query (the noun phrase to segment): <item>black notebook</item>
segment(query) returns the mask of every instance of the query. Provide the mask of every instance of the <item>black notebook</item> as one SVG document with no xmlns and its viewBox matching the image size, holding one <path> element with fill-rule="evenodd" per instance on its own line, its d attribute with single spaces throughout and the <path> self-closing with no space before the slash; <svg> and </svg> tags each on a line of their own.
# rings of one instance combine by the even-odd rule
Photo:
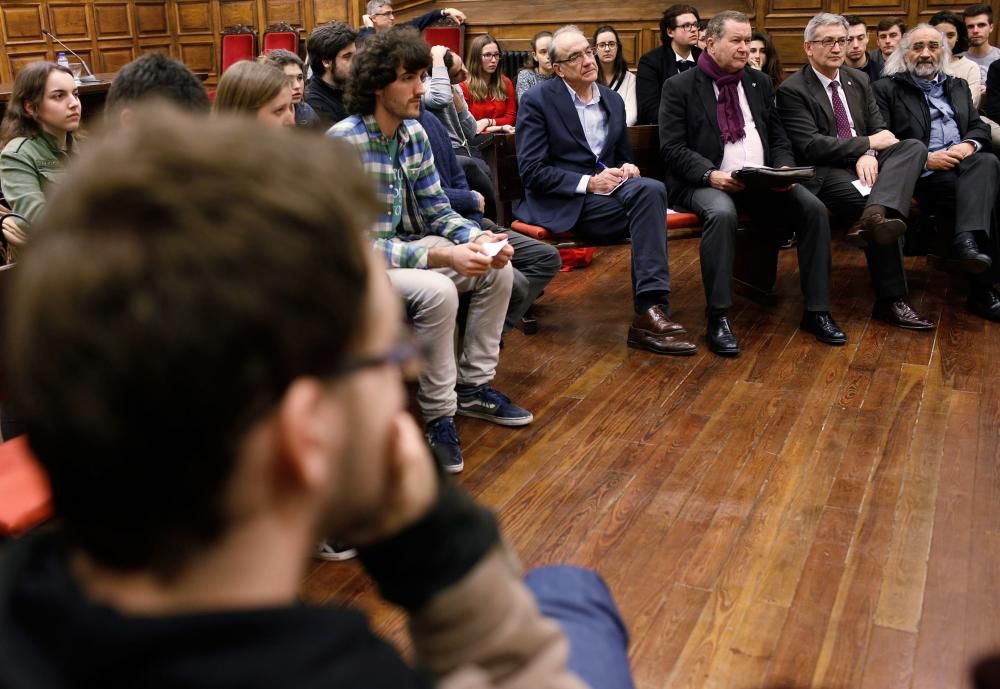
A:
<svg viewBox="0 0 1000 689">
<path fill-rule="evenodd" d="M 747 186 L 751 190 L 765 190 L 783 188 L 793 184 L 807 182 L 815 176 L 815 167 L 809 166 L 782 168 L 765 167 L 747 167 L 732 172 L 733 177 Z"/>
</svg>

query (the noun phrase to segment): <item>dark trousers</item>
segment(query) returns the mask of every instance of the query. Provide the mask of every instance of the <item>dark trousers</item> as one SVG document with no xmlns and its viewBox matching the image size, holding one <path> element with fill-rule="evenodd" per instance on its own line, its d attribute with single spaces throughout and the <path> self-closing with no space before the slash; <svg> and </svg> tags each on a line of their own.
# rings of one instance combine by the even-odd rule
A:
<svg viewBox="0 0 1000 689">
<path fill-rule="evenodd" d="M 610 196 L 587 193 L 582 210 L 573 232 L 578 236 L 598 242 L 615 242 L 631 236 L 633 302 L 636 313 L 641 313 L 654 304 L 662 304 L 669 311 L 670 278 L 666 237 L 666 224 L 667 192 L 662 182 L 648 178 L 638 177 L 629 179 Z"/>
<path fill-rule="evenodd" d="M 459 155 L 458 160 L 464 172 L 470 188 L 478 192 L 484 197 L 485 205 L 484 217 L 491 218 L 497 218 L 497 210 L 495 186 L 491 178 L 488 164 L 483 159 Z"/>
<path fill-rule="evenodd" d="M 776 219 L 793 227 L 798 237 L 797 250 L 799 263 L 801 288 L 805 297 L 805 306 L 807 311 L 830 311 L 830 276 L 831 270 L 830 227 L 826 208 L 818 198 L 799 184 L 784 192 L 746 193 L 731 194 L 709 187 L 697 189 L 691 195 L 690 208 L 701 217 L 704 225 L 700 245 L 700 262 L 707 307 L 719 309 L 729 308 L 732 303 L 732 276 L 738 218 L 741 212 L 749 215 L 756 222 L 773 223 Z"/>
<path fill-rule="evenodd" d="M 993 268 L 986 272 L 969 276 L 970 283 L 974 286 L 985 288 L 1000 280 L 1000 270 L 993 227 L 1000 179 L 1000 162 L 995 156 L 988 153 L 979 153 L 966 158 L 953 169 L 934 172 L 918 180 L 915 195 L 922 207 L 935 216 L 938 230 L 945 232 L 950 236 L 962 232 L 971 232 L 983 235 L 978 237 L 981 250 L 990 255 L 994 261 Z"/>
<path fill-rule="evenodd" d="M 603 580 L 593 571 L 571 566 L 546 566 L 528 572 L 524 583 L 533 592 L 541 613 L 557 622 L 568 640 L 570 648 L 568 667 L 592 689 L 634 689 L 628 654 L 628 633 L 615 603 Z"/>
<path fill-rule="evenodd" d="M 506 228 L 495 227 L 492 231 L 505 233 L 514 249 L 514 254 L 511 260 L 514 270 L 514 277 L 510 301 L 504 325 L 504 332 L 511 330 L 519 323 L 526 312 L 562 266 L 560 254 L 554 246 L 531 238 Z"/>
<path fill-rule="evenodd" d="M 895 212 L 902 218 L 907 218 L 915 186 L 926 162 L 926 147 L 916 140 L 908 139 L 878 153 L 879 175 L 870 195 L 866 198 L 852 185 L 858 178 L 853 168 L 824 168 L 810 188 L 825 205 L 840 219 L 849 223 L 858 219 L 867 205 L 880 205 Z M 901 237 L 897 245 L 870 245 L 865 252 L 876 297 L 883 299 L 904 297 L 907 292 L 902 250 L 903 242 Z"/>
</svg>

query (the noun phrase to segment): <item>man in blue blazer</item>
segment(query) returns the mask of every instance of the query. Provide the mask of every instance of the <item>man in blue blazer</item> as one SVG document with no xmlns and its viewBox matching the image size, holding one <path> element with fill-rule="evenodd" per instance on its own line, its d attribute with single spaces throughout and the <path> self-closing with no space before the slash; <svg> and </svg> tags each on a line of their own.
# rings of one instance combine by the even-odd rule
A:
<svg viewBox="0 0 1000 689">
<path fill-rule="evenodd" d="M 516 138 L 519 172 L 526 195 L 514 213 L 523 222 L 544 226 L 556 234 L 572 230 L 576 235 L 596 241 L 618 241 L 631 236 L 634 315 L 627 341 L 630 346 L 661 354 L 690 355 L 697 347 L 686 339 L 684 326 L 670 320 L 670 279 L 667 254 L 665 219 L 667 196 L 663 183 L 641 177 L 633 159 L 627 135 L 624 104 L 618 93 L 597 84 L 597 63 L 588 40 L 576 26 L 564 26 L 554 34 L 549 52 L 557 78 L 543 83 L 525 93 L 518 107 Z"/>
<path fill-rule="evenodd" d="M 664 83 L 659 116 L 661 152 L 668 169 L 668 179 L 676 205 L 695 211 L 705 222 L 700 247 L 701 269 L 706 298 L 707 329 L 706 340 L 711 352 L 734 357 L 741 351 L 726 314 L 733 301 L 731 285 L 738 219 L 742 212 L 763 223 L 784 222 L 797 230 L 800 281 L 805 300 L 801 328 L 813 333 L 819 341 L 833 345 L 845 345 L 846 336 L 830 315 L 830 228 L 826 208 L 817 197 L 801 186 L 772 190 L 751 191 L 730 173 L 745 167 L 790 167 L 795 165 L 792 149 L 775 108 L 772 86 L 766 74 L 746 67 L 752 32 L 749 18 L 739 11 L 724 11 L 715 15 L 707 26 L 707 48 L 699 57 L 697 67 Z"/>
</svg>

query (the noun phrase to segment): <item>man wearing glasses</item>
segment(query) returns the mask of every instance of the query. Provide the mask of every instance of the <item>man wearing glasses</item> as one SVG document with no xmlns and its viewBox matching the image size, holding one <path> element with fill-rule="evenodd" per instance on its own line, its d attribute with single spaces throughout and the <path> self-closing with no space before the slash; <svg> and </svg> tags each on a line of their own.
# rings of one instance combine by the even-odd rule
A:
<svg viewBox="0 0 1000 689">
<path fill-rule="evenodd" d="M 366 24 L 371 24 L 359 30 L 359 41 L 363 41 L 373 34 L 383 32 L 395 25 L 394 13 L 391 0 L 368 0 L 366 7 Z M 443 17 L 449 17 L 458 24 L 463 24 L 466 20 L 465 13 L 451 7 L 432 11 L 408 21 L 404 23 L 413 26 L 421 31 Z"/>
<path fill-rule="evenodd" d="M 697 46 L 700 20 L 698 10 L 691 5 L 675 4 L 665 10 L 660 21 L 661 46 L 644 54 L 638 64 L 636 90 L 638 105 L 638 124 L 657 124 L 662 86 L 665 80 L 694 67 L 701 52 Z"/>
<path fill-rule="evenodd" d="M 557 77 L 525 91 L 518 111 L 516 131 L 519 172 L 526 195 L 514 213 L 521 221 L 545 227 L 557 234 L 572 230 L 577 235 L 598 242 L 618 241 L 631 236 L 633 304 L 635 314 L 626 340 L 630 346 L 660 354 L 687 355 L 695 353 L 695 345 L 686 339 L 684 326 L 670 320 L 670 278 L 667 254 L 665 219 L 668 195 L 661 181 L 641 177 L 634 163 L 626 131 L 624 102 L 616 92 L 597 83 L 598 64 L 587 39 L 576 26 L 564 26 L 555 33 L 548 51 Z"/>
<path fill-rule="evenodd" d="M 880 109 L 887 123 L 900 135 L 923 141 L 929 150 L 926 169 L 916 185 L 916 196 L 922 206 L 935 216 L 939 228 L 950 233 L 955 256 L 969 275 L 968 309 L 987 320 L 1000 321 L 1000 295 L 992 286 L 997 280 L 996 265 L 989 253 L 995 253 L 993 219 L 1000 168 L 1000 163 L 990 152 L 990 129 L 978 116 L 965 81 L 942 73 L 942 66 L 950 61 L 948 44 L 937 29 L 922 23 L 903 37 L 897 50 L 886 62 L 885 77 L 873 86 Z"/>
<path fill-rule="evenodd" d="M 808 186 L 842 222 L 855 222 L 847 238 L 865 251 L 876 294 L 873 316 L 892 325 L 913 330 L 933 330 L 934 324 L 916 312 L 907 302 L 907 287 L 902 258 L 902 242 L 914 188 L 927 160 L 927 147 L 913 139 L 901 141 L 888 129 L 880 113 L 868 77 L 862 72 L 843 66 L 848 38 L 848 22 L 841 16 L 823 12 L 813 17 L 806 26 L 804 47 L 809 63 L 782 83 L 776 94 L 779 112 L 799 164 L 817 166 L 817 175 Z"/>
</svg>

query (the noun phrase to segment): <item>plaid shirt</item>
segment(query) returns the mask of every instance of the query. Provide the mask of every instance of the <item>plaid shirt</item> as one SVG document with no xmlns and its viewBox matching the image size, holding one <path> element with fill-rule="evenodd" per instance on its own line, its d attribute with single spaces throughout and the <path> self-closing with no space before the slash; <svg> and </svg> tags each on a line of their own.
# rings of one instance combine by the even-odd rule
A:
<svg viewBox="0 0 1000 689">
<path fill-rule="evenodd" d="M 428 268 L 428 248 L 408 244 L 430 234 L 440 235 L 459 245 L 470 242 L 482 233 L 478 225 L 455 213 L 441 187 L 427 135 L 416 120 L 406 119 L 397 130 L 399 161 L 406 183 L 402 215 L 398 230 L 392 226 L 394 167 L 389 151 L 389 140 L 382 133 L 374 117 L 354 115 L 338 123 L 328 131 L 327 136 L 342 138 L 357 147 L 365 168 L 377 184 L 376 195 L 383 208 L 373 228 L 374 246 L 390 268 Z"/>
</svg>

